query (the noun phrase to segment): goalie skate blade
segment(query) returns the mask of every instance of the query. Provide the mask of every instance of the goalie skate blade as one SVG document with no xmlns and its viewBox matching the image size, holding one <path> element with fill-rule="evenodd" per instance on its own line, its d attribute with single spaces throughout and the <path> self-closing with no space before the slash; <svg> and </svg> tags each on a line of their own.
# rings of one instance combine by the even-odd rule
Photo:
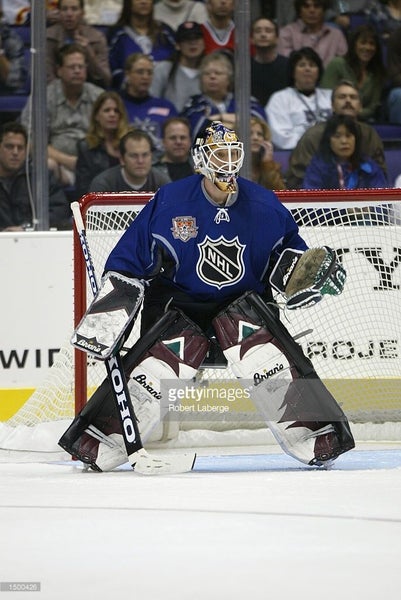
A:
<svg viewBox="0 0 401 600">
<path fill-rule="evenodd" d="M 153 475 L 176 474 L 190 472 L 194 466 L 196 458 L 196 454 L 191 454 L 173 455 L 168 458 L 162 458 L 150 455 L 142 449 L 129 457 L 129 461 L 133 467 L 135 472 L 144 475 Z"/>
</svg>

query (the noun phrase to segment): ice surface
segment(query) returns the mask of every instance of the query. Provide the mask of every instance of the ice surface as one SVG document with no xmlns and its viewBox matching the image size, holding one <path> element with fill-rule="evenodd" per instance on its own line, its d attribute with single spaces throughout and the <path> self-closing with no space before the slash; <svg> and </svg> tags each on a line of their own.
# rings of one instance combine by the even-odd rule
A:
<svg viewBox="0 0 401 600">
<path fill-rule="evenodd" d="M 1 520 L 0 581 L 41 582 L 40 593 L 16 592 L 0 593 L 0 599 L 81 600 L 87 599 L 176 600 L 264 600 L 270 599 L 371 600 L 383 597 L 393 600 L 401 597 L 401 447 L 393 443 L 386 446 L 376 444 L 364 445 L 338 459 L 330 471 L 302 466 L 276 448 L 246 448 L 202 449 L 192 473 L 170 476 L 147 477 L 135 474 L 127 465 L 112 473 L 83 472 L 81 464 L 63 460 L 51 463 L 0 463 L 0 510 Z"/>
</svg>

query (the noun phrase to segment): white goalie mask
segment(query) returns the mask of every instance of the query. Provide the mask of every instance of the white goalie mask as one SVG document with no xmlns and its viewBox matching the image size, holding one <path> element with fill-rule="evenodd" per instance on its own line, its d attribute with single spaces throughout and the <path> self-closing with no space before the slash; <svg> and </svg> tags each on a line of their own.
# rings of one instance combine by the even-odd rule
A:
<svg viewBox="0 0 401 600">
<path fill-rule="evenodd" d="M 213 182 L 221 191 L 232 192 L 236 190 L 236 179 L 243 163 L 244 156 L 243 143 L 239 141 L 235 131 L 226 127 L 220 122 L 214 121 L 199 134 L 196 139 L 192 151 L 192 156 L 196 172 L 200 173 Z"/>
</svg>

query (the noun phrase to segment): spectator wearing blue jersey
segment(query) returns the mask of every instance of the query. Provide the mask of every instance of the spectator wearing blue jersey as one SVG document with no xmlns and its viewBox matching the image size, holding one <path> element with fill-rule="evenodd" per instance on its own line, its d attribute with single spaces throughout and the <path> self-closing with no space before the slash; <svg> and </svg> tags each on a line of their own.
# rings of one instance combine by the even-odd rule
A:
<svg viewBox="0 0 401 600">
<path fill-rule="evenodd" d="M 202 60 L 200 67 L 200 76 L 201 94 L 193 95 L 184 108 L 181 114 L 189 120 L 191 126 L 192 138 L 195 139 L 198 132 L 206 126 L 209 121 L 216 120 L 223 123 L 226 127 L 234 128 L 236 124 L 236 104 L 233 92 L 233 82 L 234 72 L 232 60 L 223 52 L 217 51 L 206 55 Z M 250 97 L 250 116 L 254 116 L 266 121 L 266 116 L 263 108 L 255 98 Z"/>
<path fill-rule="evenodd" d="M 124 0 L 119 18 L 115 25 L 110 29 L 108 37 L 110 49 L 109 53 L 110 65 L 112 72 L 112 86 L 117 89 L 121 86 L 124 75 L 124 65 L 127 57 L 133 53 L 143 53 L 150 56 L 156 61 L 168 60 L 175 50 L 175 41 L 174 32 L 168 25 L 155 20 L 153 13 L 153 0 Z"/>
<path fill-rule="evenodd" d="M 151 96 L 150 92 L 150 88 L 152 81 L 154 65 L 152 58 L 140 53 L 134 53 L 127 58 L 125 65 L 125 84 L 124 89 L 120 92 L 127 112 L 130 125 L 143 130 L 147 132 L 152 139 L 154 148 L 157 154 L 161 153 L 163 149 L 162 142 L 162 125 L 169 118 L 178 114 L 174 105 L 167 99 Z"/>
</svg>

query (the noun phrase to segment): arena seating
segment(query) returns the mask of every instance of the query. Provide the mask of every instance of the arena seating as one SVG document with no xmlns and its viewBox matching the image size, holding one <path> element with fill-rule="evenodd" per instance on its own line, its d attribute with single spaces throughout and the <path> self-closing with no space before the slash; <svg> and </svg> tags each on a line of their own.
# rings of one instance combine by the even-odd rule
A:
<svg viewBox="0 0 401 600">
<path fill-rule="evenodd" d="M 401 124 L 387 123 L 373 123 L 372 126 L 377 132 L 380 137 L 383 141 L 385 148 L 390 147 L 394 145 L 401 145 Z"/>
</svg>

